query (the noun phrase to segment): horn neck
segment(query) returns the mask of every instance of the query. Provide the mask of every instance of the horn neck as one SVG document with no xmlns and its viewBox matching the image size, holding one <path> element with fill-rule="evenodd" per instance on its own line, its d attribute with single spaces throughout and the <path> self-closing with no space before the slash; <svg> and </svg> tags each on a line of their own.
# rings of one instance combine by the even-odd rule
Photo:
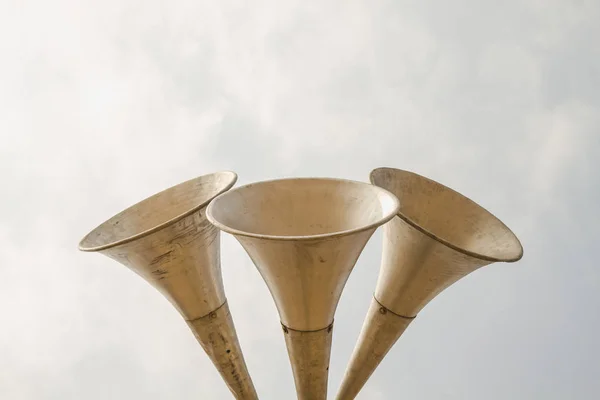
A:
<svg viewBox="0 0 600 400">
<path fill-rule="evenodd" d="M 180 313 L 215 366 L 236 399 L 258 399 L 244 360 L 226 298 L 221 275 L 219 231 L 206 218 L 206 207 L 213 198 L 231 188 L 238 178 L 234 172 L 219 172 L 190 180 L 163 191 L 121 212 L 99 226 L 83 238 L 79 246 L 81 251 L 98 252 L 126 266 L 159 291 Z"/>
<path fill-rule="evenodd" d="M 516 262 L 523 256 L 522 246 L 512 231 L 498 219 L 479 205 L 455 191 L 434 181 L 411 172 L 387 168 L 373 170 L 370 177 L 373 184 L 385 188 L 397 196 L 401 205 L 397 216 L 384 226 L 382 261 L 374 297 L 338 393 L 337 400 L 354 399 L 380 363 L 421 309 L 448 287 L 479 268 L 497 262 Z"/>
</svg>

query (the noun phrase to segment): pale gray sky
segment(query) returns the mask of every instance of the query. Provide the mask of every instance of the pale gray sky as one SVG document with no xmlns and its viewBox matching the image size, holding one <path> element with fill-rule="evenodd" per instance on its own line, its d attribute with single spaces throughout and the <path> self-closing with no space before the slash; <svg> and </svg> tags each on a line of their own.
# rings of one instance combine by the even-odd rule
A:
<svg viewBox="0 0 600 400">
<path fill-rule="evenodd" d="M 500 217 L 521 238 L 526 254 L 519 263 L 491 265 L 458 282 L 427 306 L 393 349 L 361 393 L 361 399 L 595 399 L 600 391 L 600 271 L 597 266 L 600 168 L 600 2 L 594 0 L 446 1 L 215 1 L 83 0 L 26 1 L 0 1 L 0 168 L 2 179 L 0 218 L 0 398 L 26 400 L 105 399 L 229 399 L 229 392 L 176 310 L 150 286 L 121 265 L 101 255 L 80 253 L 75 248 L 81 236 L 116 212 L 160 190 L 190 178 L 226 168 L 239 173 L 238 186 L 257 180 L 296 176 L 328 176 L 367 181 L 370 170 L 382 166 L 411 169 L 461 191 Z M 294 384 L 275 307 L 264 283 L 239 244 L 230 235 L 222 234 L 222 260 L 226 290 L 245 356 L 258 392 L 263 399 L 294 399 Z M 334 397 L 357 337 L 375 285 L 380 261 L 381 231 L 368 244 L 346 286 L 337 311 L 329 382 L 330 398 Z"/>
</svg>

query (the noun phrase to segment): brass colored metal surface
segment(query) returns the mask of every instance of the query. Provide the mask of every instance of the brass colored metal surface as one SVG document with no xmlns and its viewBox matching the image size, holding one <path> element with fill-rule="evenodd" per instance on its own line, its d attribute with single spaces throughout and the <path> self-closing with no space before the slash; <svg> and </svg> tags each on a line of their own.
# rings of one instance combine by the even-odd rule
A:
<svg viewBox="0 0 600 400">
<path fill-rule="evenodd" d="M 256 399 L 257 397 L 248 373 L 234 325 L 227 302 L 221 306 L 221 307 L 205 316 L 191 321 L 187 321 L 188 325 L 203 348 L 213 363 L 222 374 L 228 377 L 225 381 L 231 392 L 241 399 Z"/>
<path fill-rule="evenodd" d="M 317 331 L 298 331 L 283 326 L 285 340 L 290 360 L 294 360 L 292 366 L 297 393 L 299 399 L 324 400 L 327 396 L 327 387 L 333 324 L 328 327 Z"/>
<path fill-rule="evenodd" d="M 398 315 L 413 317 L 430 301 L 445 289 L 463 277 L 481 267 L 490 263 L 490 261 L 475 258 L 454 250 L 448 247 L 416 229 L 399 217 L 394 217 L 383 229 L 383 242 L 382 263 L 374 296 L 379 302 Z"/>
<path fill-rule="evenodd" d="M 455 191 L 436 182 L 411 172 L 388 168 L 380 168 L 372 171 L 370 178 L 373 184 L 385 188 L 397 196 L 401 205 L 397 216 L 384 226 L 382 263 L 374 297 L 386 309 L 400 316 L 415 317 L 421 309 L 446 288 L 477 269 L 494 262 L 516 262 L 523 256 L 522 246 L 512 231 L 498 219 L 479 205 Z M 379 361 L 362 363 L 364 349 L 376 346 L 372 342 L 389 342 L 393 336 L 392 331 L 396 329 L 399 337 L 405 328 L 401 323 L 395 329 L 392 323 L 386 328 L 370 326 L 381 323 L 369 317 L 363 327 L 363 331 L 340 388 L 338 399 L 353 399 L 385 355 L 381 353 Z"/>
<path fill-rule="evenodd" d="M 343 380 L 344 384 L 337 395 L 336 399 L 354 399 L 374 371 L 398 339 L 414 319 L 397 315 L 390 311 L 380 304 L 373 298 L 356 346 Z"/>
<path fill-rule="evenodd" d="M 370 229 L 334 239 L 324 239 L 293 241 L 283 241 L 254 238 L 241 236 L 237 238 L 259 270 L 269 289 L 278 309 L 281 323 L 289 328 L 300 331 L 314 331 L 326 328 L 333 322 L 335 311 L 344 286 L 359 256 L 375 229 Z"/>
<path fill-rule="evenodd" d="M 247 252 L 269 288 L 278 310 L 281 322 L 290 331 L 312 332 L 325 330 L 333 323 L 336 307 L 347 279 L 365 245 L 377 227 L 391 219 L 398 211 L 398 199 L 387 191 L 369 184 L 338 179 L 320 178 L 297 178 L 261 182 L 241 187 L 218 196 L 207 208 L 207 217 L 215 226 L 235 236 Z M 303 335 L 295 332 L 285 338 L 294 372 L 297 392 L 300 399 L 325 399 L 331 341 L 320 338 L 318 333 Z"/>
<path fill-rule="evenodd" d="M 257 399 L 256 393 L 246 367 L 228 309 L 221 276 L 219 231 L 206 220 L 206 206 L 216 196 L 230 189 L 236 183 L 237 175 L 232 172 L 219 172 L 190 180 L 170 188 L 144 200 L 118 214 L 99 226 L 83 238 L 79 245 L 81 251 L 97 251 L 121 263 L 143 278 L 165 296 L 184 318 L 210 357 L 229 388 L 237 399 Z M 231 353 L 222 354 L 222 346 L 227 346 Z M 212 322 L 210 315 L 216 316 Z"/>
</svg>

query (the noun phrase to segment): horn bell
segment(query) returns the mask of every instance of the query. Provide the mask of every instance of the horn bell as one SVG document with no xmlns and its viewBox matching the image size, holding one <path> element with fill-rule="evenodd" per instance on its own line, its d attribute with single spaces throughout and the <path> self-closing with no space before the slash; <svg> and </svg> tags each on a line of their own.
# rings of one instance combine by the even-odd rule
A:
<svg viewBox="0 0 600 400">
<path fill-rule="evenodd" d="M 124 265 L 141 277 L 161 293 L 180 313 L 215 366 L 235 398 L 253 400 L 258 398 L 246 366 L 229 309 L 222 281 L 220 259 L 220 233 L 206 218 L 206 208 L 212 199 L 230 189 L 236 183 L 237 175 L 229 171 L 222 171 L 192 179 L 167 189 L 130 207 L 101 224 L 84 237 L 79 244 L 79 250 L 89 252 L 98 252 Z"/>
<path fill-rule="evenodd" d="M 399 205 L 396 197 L 384 189 L 365 183 L 329 178 L 295 178 L 261 182 L 240 187 L 218 196 L 208 207 L 207 218 L 218 228 L 233 235 L 247 252 L 267 285 L 277 307 L 293 372 L 298 399 L 326 400 L 328 374 L 334 316 L 345 283 L 364 247 L 378 226 L 388 221 L 397 213 Z"/>
<path fill-rule="evenodd" d="M 484 208 L 461 194 L 435 181 L 411 172 L 392 168 L 377 168 L 370 173 L 370 180 L 374 185 L 387 189 L 398 197 L 401 205 L 398 214 L 384 226 L 382 261 L 374 297 L 337 395 L 338 400 L 354 399 L 380 363 L 421 309 L 445 289 L 472 272 L 486 265 L 498 262 L 515 262 L 523 257 L 523 248 L 517 237 L 506 225 Z"/>
</svg>

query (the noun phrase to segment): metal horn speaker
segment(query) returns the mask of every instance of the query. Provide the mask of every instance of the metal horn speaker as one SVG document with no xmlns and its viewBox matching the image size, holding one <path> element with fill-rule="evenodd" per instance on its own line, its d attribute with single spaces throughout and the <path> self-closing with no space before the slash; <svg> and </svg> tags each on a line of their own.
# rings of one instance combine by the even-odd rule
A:
<svg viewBox="0 0 600 400">
<path fill-rule="evenodd" d="M 206 218 L 206 208 L 212 199 L 231 188 L 238 178 L 234 172 L 223 171 L 195 178 L 165 190 L 130 207 L 103 223 L 84 237 L 79 244 L 80 251 L 99 252 L 124 265 L 143 278 L 167 298 L 182 316 L 232 392 L 237 399 L 254 399 L 258 398 L 246 366 L 226 299 L 221 275 L 220 256 L 220 233 Z"/>
<path fill-rule="evenodd" d="M 471 200 L 444 185 L 411 172 L 389 168 L 378 168 L 371 172 L 370 179 L 373 184 L 388 190 L 397 196 L 400 202 L 399 212 L 384 228 L 382 263 L 374 296 L 337 396 L 338 400 L 354 399 L 385 356 L 422 308 L 445 289 L 462 278 L 481 267 L 497 262 L 514 262 L 522 259 L 523 251 L 520 241 L 509 228 L 489 212 Z"/>
<path fill-rule="evenodd" d="M 399 207 L 397 198 L 386 190 L 366 183 L 326 178 L 296 178 L 260 182 L 237 188 L 217 197 L 208 207 L 207 217 L 218 228 L 233 235 L 247 252 L 266 283 L 277 307 L 293 372 L 298 398 L 308 400 L 326 399 L 329 364 L 334 316 L 343 288 L 360 254 L 377 227 L 393 218 Z"/>
</svg>

